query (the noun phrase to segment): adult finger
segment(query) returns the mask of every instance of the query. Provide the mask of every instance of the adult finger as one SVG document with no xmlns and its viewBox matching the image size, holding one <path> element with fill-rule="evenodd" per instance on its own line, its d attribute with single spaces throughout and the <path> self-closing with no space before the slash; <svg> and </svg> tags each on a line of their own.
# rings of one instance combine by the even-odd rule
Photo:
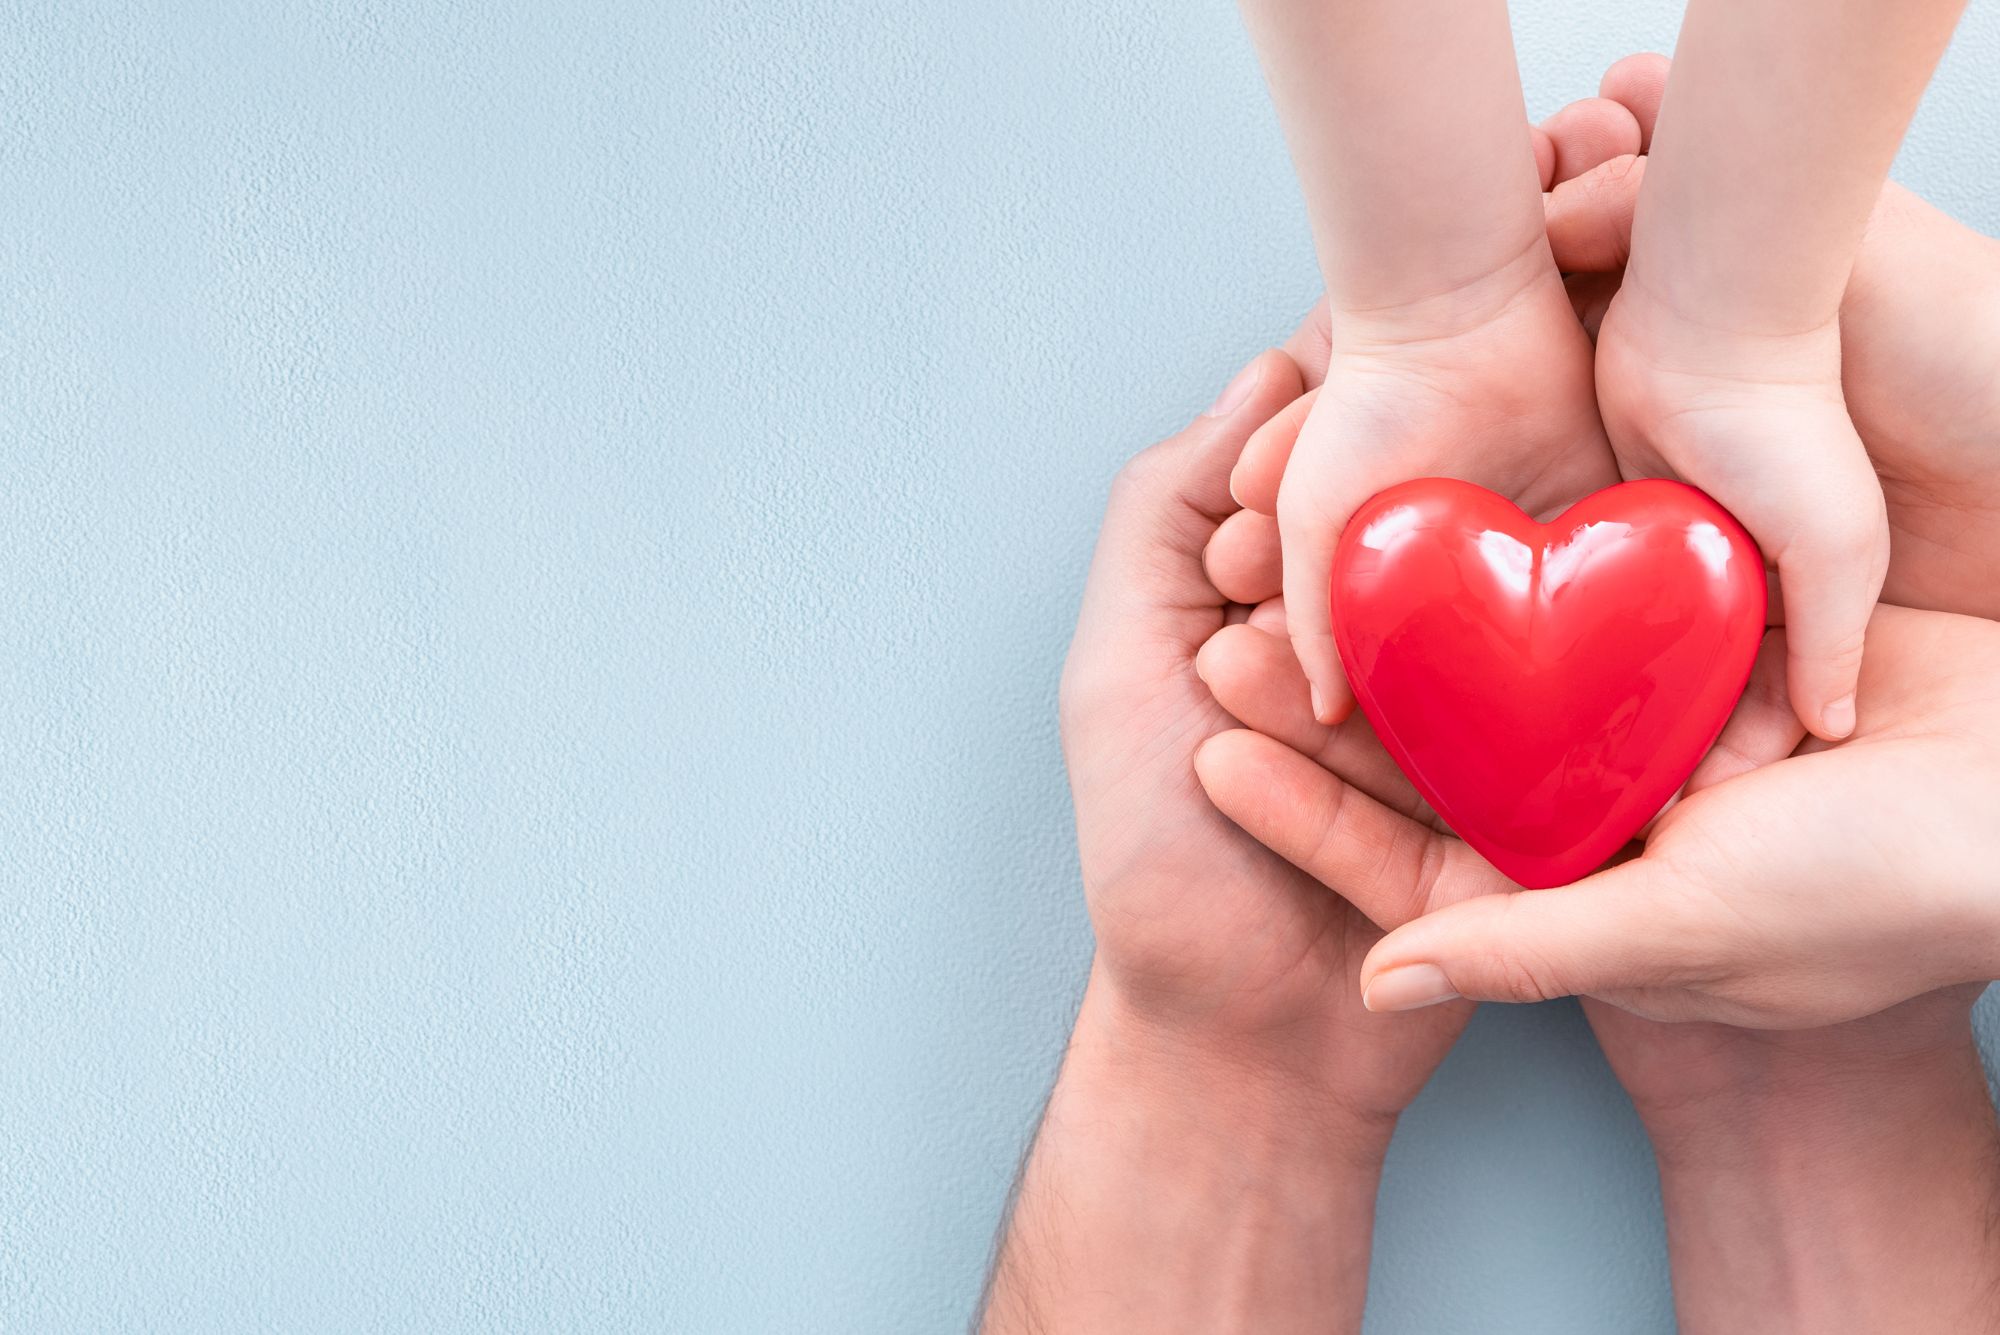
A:
<svg viewBox="0 0 2000 1335">
<path fill-rule="evenodd" d="M 1596 96 L 1568 104 L 1543 121 L 1541 128 L 1548 136 L 1553 153 L 1550 188 L 1565 183 L 1616 157 L 1639 154 L 1642 140 L 1641 128 L 1632 111 L 1618 101 Z"/>
<path fill-rule="evenodd" d="M 1244 623 L 1282 640 L 1287 639 L 1282 596 L 1265 600 L 1252 608 Z"/>
<path fill-rule="evenodd" d="M 1331 357 L 1331 327 L 1328 300 L 1322 296 L 1298 327 L 1282 346 L 1282 350 L 1291 358 L 1298 368 L 1306 389 L 1316 389 L 1323 381 Z"/>
<path fill-rule="evenodd" d="M 1251 510 L 1240 510 L 1225 519 L 1206 545 L 1204 561 L 1210 580 L 1218 591 L 1231 602 L 1254 605 L 1276 596 L 1281 590 L 1280 548 L 1276 518 Z"/>
<path fill-rule="evenodd" d="M 1642 857 L 1568 887 L 1483 897 L 1441 909 L 1394 930 L 1370 951 L 1360 975 L 1365 1005 L 1377 1011 L 1409 1010 L 1460 997 L 1507 1002 L 1533 1002 L 1571 995 L 1600 995 L 1685 985 L 1704 976 L 1699 943 L 1709 938 L 1705 924 L 1693 920 L 1689 896 L 1671 892 L 1665 873 Z"/>
<path fill-rule="evenodd" d="M 1385 750 L 1366 719 L 1357 714 L 1333 728 L 1320 723 L 1312 716 L 1307 685 L 1292 653 L 1281 621 L 1257 618 L 1255 612 L 1248 622 L 1212 636 L 1199 652 L 1194 666 L 1221 706 L 1240 722 L 1304 755 L 1402 815 L 1435 826 L 1434 814 Z"/>
<path fill-rule="evenodd" d="M 1744 693 L 1709 752 L 1703 757 L 1682 791 L 1686 796 L 1791 755 L 1806 735 L 1790 703 L 1785 678 L 1787 651 L 1785 631 L 1778 629 L 1765 634 Z"/>
<path fill-rule="evenodd" d="M 1359 714 L 1330 729 L 1312 717 L 1306 684 L 1281 630 L 1275 635 L 1251 623 L 1220 630 L 1203 645 L 1196 658 L 1195 669 L 1223 709 L 1249 728 L 1267 736 L 1308 757 L 1398 813 L 1430 825 L 1433 821 L 1428 808 Z"/>
<path fill-rule="evenodd" d="M 1641 134 L 1639 152 L 1649 152 L 1663 97 L 1671 63 L 1668 57 L 1657 53 L 1638 53 L 1621 59 L 1608 68 L 1600 83 L 1599 96 L 1623 105 L 1633 116 Z"/>
<path fill-rule="evenodd" d="M 1633 219 L 1645 169 L 1646 158 L 1625 154 L 1600 163 L 1585 172 L 1556 186 L 1544 199 L 1545 222 L 1549 243 L 1558 269 L 1565 273 L 1612 273 L 1622 270 L 1630 256 Z"/>
<path fill-rule="evenodd" d="M 1214 589 L 1202 567 L 1201 553 L 1223 516 L 1235 509 L 1228 495 L 1228 474 L 1254 429 L 1301 392 L 1298 370 L 1284 353 L 1269 349 L 1255 358 L 1221 395 L 1213 408 L 1178 434 L 1133 456 L 1116 477 L 1094 555 L 1079 620 L 1078 639 L 1093 633 L 1112 633 L 1108 627 L 1156 620 L 1160 611 L 1219 608 L 1226 600 Z"/>
<path fill-rule="evenodd" d="M 1245 446 L 1231 476 L 1230 490 L 1237 503 L 1247 509 L 1275 516 L 1282 477 L 1299 434 L 1318 397 L 1319 391 L 1314 387 L 1274 414 L 1255 431 Z"/>
<path fill-rule="evenodd" d="M 1465 845 L 1401 816 L 1288 747 L 1251 730 L 1233 730 L 1209 739 L 1195 755 L 1196 774 L 1215 806 L 1256 839 L 1349 900 L 1369 918 L 1386 929 L 1411 921 L 1439 904 L 1511 888 L 1509 882 Z"/>
</svg>

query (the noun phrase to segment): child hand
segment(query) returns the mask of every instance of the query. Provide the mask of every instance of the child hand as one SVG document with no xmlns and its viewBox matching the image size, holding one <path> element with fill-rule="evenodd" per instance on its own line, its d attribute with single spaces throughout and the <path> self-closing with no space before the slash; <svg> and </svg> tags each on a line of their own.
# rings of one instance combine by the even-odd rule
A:
<svg viewBox="0 0 2000 1335">
<path fill-rule="evenodd" d="M 1347 519 L 1376 491 L 1418 476 L 1449 476 L 1487 485 L 1540 518 L 1617 479 L 1593 398 L 1590 348 L 1544 245 L 1537 244 L 1505 270 L 1455 291 L 1396 312 L 1330 313 L 1332 350 L 1321 389 L 1262 430 L 1238 470 L 1236 496 L 1249 509 L 1275 509 L 1282 543 L 1284 593 L 1292 642 L 1311 685 L 1314 714 L 1326 723 L 1345 717 L 1353 705 L 1332 638 L 1329 589 L 1332 556 Z M 1268 493 L 1269 460 L 1282 455 L 1297 432 L 1274 499 Z"/>
<path fill-rule="evenodd" d="M 1837 741 L 1853 732 L 1864 635 L 1889 565 L 1889 533 L 1882 491 L 1842 397 L 1838 322 L 1807 329 L 1748 330 L 1714 326 L 1631 274 L 1605 313 L 1597 348 L 1597 393 L 1605 428 L 1624 477 L 1674 477 L 1700 487 L 1731 511 L 1747 528 L 1777 571 L 1789 641 L 1789 697 L 1801 723 L 1821 738 Z"/>
<path fill-rule="evenodd" d="M 1991 424 L 2000 420 L 2000 381 L 1991 372 L 2000 339 L 2000 244 L 1954 220 L 1900 185 L 1889 183 L 1882 190 L 1866 228 L 1839 311 L 1841 374 L 1845 401 L 1884 490 L 1891 536 L 1890 564 L 1882 597 L 1898 605 L 2000 618 L 2000 529 L 1990 518 L 2000 512 L 2000 457 L 1991 448 Z M 1557 174 L 1545 205 L 1549 239 L 1587 328 L 1595 330 L 1618 286 L 1630 248 L 1632 218 L 1647 159 L 1620 155 Z M 1549 122 L 1588 126 L 1593 109 L 1620 106 L 1650 138 L 1670 64 L 1665 56 L 1644 54 L 1625 57 L 1606 71 L 1599 97 L 1566 108 Z M 1572 158 L 1576 147 L 1557 145 Z"/>
</svg>

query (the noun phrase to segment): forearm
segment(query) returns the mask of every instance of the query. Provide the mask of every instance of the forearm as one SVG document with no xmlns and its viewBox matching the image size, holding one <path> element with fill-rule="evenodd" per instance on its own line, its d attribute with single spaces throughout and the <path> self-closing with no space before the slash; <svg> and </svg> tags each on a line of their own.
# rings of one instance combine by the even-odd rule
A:
<svg viewBox="0 0 2000 1335">
<path fill-rule="evenodd" d="M 1759 334 L 1794 334 L 1832 322 L 1871 209 L 1926 84 L 1950 37 L 1965 0 L 1691 0 L 1676 50 L 1635 219 L 1629 281 L 1674 311 L 1722 329 Z"/>
<path fill-rule="evenodd" d="M 1280 1066 L 1203 1050 L 1130 1019 L 1101 980 L 1094 978 L 1027 1166 L 996 1262 L 981 1329 L 991 1335 L 1045 1331 L 1334 1332 L 1360 1329 L 1376 1192 L 1391 1125 L 1357 1120 L 1307 1094 L 1309 1080 Z"/>
<path fill-rule="evenodd" d="M 1963 1044 L 1914 1068 L 1785 1075 L 1746 1087 L 1740 1100 L 1709 1110 L 1706 1126 L 1657 1137 L 1679 1327 L 1683 1332 L 1810 1332 L 1814 1335 L 1905 1330 L 1943 1333 L 1995 1329 L 2000 1321 L 2000 1141 L 1978 1054 L 1968 1034 Z"/>
<path fill-rule="evenodd" d="M 1241 0 L 1301 180 L 1332 307 L 1336 313 L 1404 308 L 1437 302 L 1512 266 L 1542 242 L 1538 183 L 1504 0 Z"/>
</svg>

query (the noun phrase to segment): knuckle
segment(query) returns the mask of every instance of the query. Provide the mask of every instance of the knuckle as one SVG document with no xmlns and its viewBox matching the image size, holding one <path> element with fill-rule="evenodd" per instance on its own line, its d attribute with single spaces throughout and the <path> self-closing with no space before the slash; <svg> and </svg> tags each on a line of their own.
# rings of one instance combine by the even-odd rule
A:
<svg viewBox="0 0 2000 1335">
<path fill-rule="evenodd" d="M 1542 1001 L 1565 995 L 1546 963 L 1531 953 L 1516 951 L 1494 958 L 1491 967 L 1492 987 L 1499 997 L 1512 1002 L 1529 1003 Z"/>
<path fill-rule="evenodd" d="M 1536 1002 L 1567 995 L 1570 989 L 1563 986 L 1560 972 L 1542 952 L 1532 945 L 1521 943 L 1533 940 L 1533 935 L 1514 924 L 1531 890 L 1498 896 L 1496 914 L 1498 930 L 1493 934 L 1496 942 L 1508 943 L 1505 949 L 1495 949 L 1490 961 L 1492 984 L 1503 998 L 1518 1002 Z"/>
</svg>

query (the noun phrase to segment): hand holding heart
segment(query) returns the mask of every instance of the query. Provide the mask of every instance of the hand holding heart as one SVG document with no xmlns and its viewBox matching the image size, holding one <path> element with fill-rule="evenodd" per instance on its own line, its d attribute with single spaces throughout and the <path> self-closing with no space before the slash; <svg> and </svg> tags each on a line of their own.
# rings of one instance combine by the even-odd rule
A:
<svg viewBox="0 0 2000 1335">
<path fill-rule="evenodd" d="M 1202 750 L 1199 772 L 1220 807 L 1365 909 L 1398 919 L 1459 904 L 1393 933 L 1368 960 L 1371 1003 L 1385 1008 L 1457 995 L 1512 1000 L 1583 991 L 1650 1015 L 1789 1027 L 1857 1016 L 1942 984 L 1989 976 L 2000 951 L 1994 911 L 2000 838 L 1990 813 L 2000 807 L 2000 700 L 1989 699 L 2000 655 L 1992 625 L 1884 608 L 1874 616 L 1858 736 L 1836 749 L 1803 740 L 1787 698 L 1781 636 L 1768 644 L 1742 708 L 1678 805 L 1653 829 L 1641 858 L 1566 890 L 1490 897 L 1515 886 L 1448 834 L 1360 721 L 1329 730 L 1313 720 L 1298 666 L 1271 635 L 1230 627 L 1203 650 L 1202 668 L 1226 709 L 1267 736 L 1227 734 Z M 1990 438 L 1999 414 L 1976 411 L 1991 396 L 1989 343 L 1964 347 L 1932 338 L 1926 311 L 1956 309 L 2000 275 L 1990 244 L 1906 198 L 1877 211 L 1841 319 L 1851 356 L 1848 389 L 1887 480 L 1890 524 L 1899 536 L 1888 585 L 1921 605 L 1990 614 L 1999 558 L 2000 459 L 1958 441 Z M 1593 151 L 1573 136 L 1555 156 L 1571 174 L 1548 199 L 1552 239 L 1565 268 L 1601 268 L 1615 282 L 1621 226 L 1629 230 L 1635 159 Z M 1209 548 L 1208 569 L 1229 596 L 1252 603 L 1276 594 L 1277 542 L 1269 516 L 1298 417 L 1278 417 L 1246 450 L 1231 489 L 1251 509 L 1226 521 Z M 1650 123 L 1665 62 L 1637 57 L 1607 75 L 1607 88 L 1653 85 L 1653 99 L 1580 104 L 1564 116 Z M 1601 308 L 1607 288 L 1598 278 L 1572 286 L 1583 305 Z M 1924 256 L 1942 248 L 1980 265 L 1926 266 Z M 1926 404 L 1955 406 L 1936 421 L 1922 417 Z M 1274 607 L 1252 621 L 1269 629 L 1283 614 Z"/>
<path fill-rule="evenodd" d="M 1193 670 L 1196 651 L 1225 621 L 1227 601 L 1203 572 L 1202 555 L 1229 503 L 1227 479 L 1251 431 L 1298 396 L 1305 384 L 1291 356 L 1273 350 L 1253 361 L 1213 412 L 1130 461 L 1113 488 L 1062 681 L 1060 731 L 1077 813 L 1077 834 L 1086 895 L 1098 941 L 1090 993 L 1131 1030 L 1213 1068 L 1252 1064 L 1298 1074 L 1301 1090 L 1318 1090 L 1363 1125 L 1388 1124 L 1416 1094 L 1463 1027 L 1469 1005 L 1406 1018 L 1370 1014 L 1360 1005 L 1357 970 L 1381 930 L 1217 812 L 1192 779 L 1192 755 L 1205 740 L 1233 725 Z"/>
<path fill-rule="evenodd" d="M 1705 1019 L 1770 1028 L 1833 1023 L 1869 1013 L 1934 988 L 1985 976 L 1996 953 L 1992 881 L 2000 844 L 1990 813 L 2000 809 L 1999 627 L 1973 619 L 1882 608 L 1873 623 L 1866 685 L 1876 690 L 1854 739 L 1837 746 L 1807 741 L 1792 758 L 1701 786 L 1660 819 L 1641 856 L 1566 888 L 1525 892 L 1433 821 L 1413 789 L 1359 724 L 1329 729 L 1310 718 L 1303 679 L 1268 634 L 1251 626 L 1225 629 L 1204 650 L 1200 666 L 1222 705 L 1249 728 L 1215 737 L 1197 755 L 1197 773 L 1219 809 L 1369 914 L 1394 923 L 1420 914 L 1373 949 L 1361 975 L 1371 1007 L 1395 1010 L 1458 996 L 1514 1002 L 1585 993 L 1654 1019 Z M 1765 753 L 1793 748 L 1802 731 L 1769 709 L 1746 717 L 1775 736 L 1724 736 L 1723 748 Z M 1774 636 L 1751 691 L 1782 697 L 1782 657 Z"/>
<path fill-rule="evenodd" d="M 1839 312 L 1842 390 L 1883 490 L 1892 540 L 1883 600 L 1896 605 L 2000 618 L 2000 525 L 2000 452 L 1992 448 L 2000 412 L 2000 378 L 1993 374 L 1994 347 L 2000 346 L 2000 242 L 1977 233 L 1892 181 L 1883 188 L 1862 240 Z M 1603 95 L 1567 107 L 1548 122 L 1563 143 L 1561 175 L 1545 198 L 1547 234 L 1583 324 L 1595 331 L 1622 282 L 1638 195 L 1648 159 L 1638 153 L 1654 126 L 1670 62 L 1663 55 L 1634 55 L 1618 62 L 1604 75 Z"/>
</svg>

